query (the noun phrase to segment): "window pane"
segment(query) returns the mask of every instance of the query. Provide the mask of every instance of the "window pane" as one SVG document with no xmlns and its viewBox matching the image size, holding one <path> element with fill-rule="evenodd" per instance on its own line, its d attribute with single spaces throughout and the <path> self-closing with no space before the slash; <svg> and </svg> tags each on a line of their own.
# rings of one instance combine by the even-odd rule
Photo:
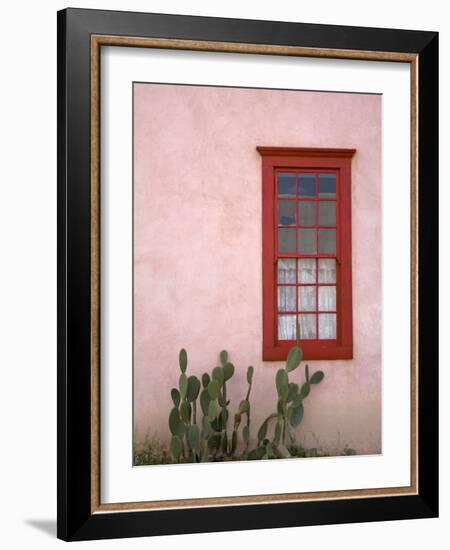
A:
<svg viewBox="0 0 450 550">
<path fill-rule="evenodd" d="M 316 229 L 298 229 L 298 252 L 301 254 L 316 254 Z"/>
<path fill-rule="evenodd" d="M 336 229 L 318 229 L 318 245 L 319 253 L 326 254 L 336 254 Z"/>
<path fill-rule="evenodd" d="M 278 283 L 296 283 L 296 270 L 295 259 L 279 259 L 277 264 L 278 266 Z"/>
<path fill-rule="evenodd" d="M 316 225 L 316 201 L 298 201 L 298 225 L 307 226 L 312 226 Z"/>
<path fill-rule="evenodd" d="M 295 253 L 296 244 L 295 233 L 296 229 L 278 229 L 278 253 Z"/>
<path fill-rule="evenodd" d="M 295 174 L 291 173 L 280 173 L 277 178 L 278 182 L 278 196 L 291 197 L 296 197 L 296 178 Z"/>
<path fill-rule="evenodd" d="M 318 297 L 319 305 L 318 309 L 321 311 L 336 311 L 336 286 L 319 286 L 318 291 Z"/>
<path fill-rule="evenodd" d="M 315 174 L 308 174 L 304 173 L 302 174 L 298 174 L 298 184 L 299 186 L 298 191 L 299 197 L 316 197 L 316 178 Z"/>
<path fill-rule="evenodd" d="M 299 311 L 316 311 L 316 286 L 299 286 Z"/>
<path fill-rule="evenodd" d="M 319 283 L 336 283 L 336 259 L 319 259 L 319 268 L 318 279 Z"/>
<path fill-rule="evenodd" d="M 336 314 L 319 314 L 319 339 L 336 339 Z"/>
<path fill-rule="evenodd" d="M 296 297 L 295 293 L 297 287 L 294 286 L 290 287 L 286 287 L 278 287 L 278 311 L 296 311 Z"/>
<path fill-rule="evenodd" d="M 295 225 L 296 220 L 295 217 L 295 211 L 296 201 L 288 200 L 278 200 L 278 224 L 284 226 Z"/>
<path fill-rule="evenodd" d="M 296 315 L 278 315 L 278 340 L 292 340 L 296 339 Z"/>
<path fill-rule="evenodd" d="M 316 259 L 298 259 L 298 283 L 316 283 Z"/>
<path fill-rule="evenodd" d="M 319 201 L 318 210 L 318 215 L 319 221 L 318 225 L 331 226 L 336 225 L 336 201 Z"/>
<path fill-rule="evenodd" d="M 319 197 L 326 198 L 332 198 L 336 197 L 336 174 L 319 174 L 318 191 Z"/>
<path fill-rule="evenodd" d="M 300 335 L 300 339 L 316 339 L 316 314 L 299 314 Z"/>
</svg>

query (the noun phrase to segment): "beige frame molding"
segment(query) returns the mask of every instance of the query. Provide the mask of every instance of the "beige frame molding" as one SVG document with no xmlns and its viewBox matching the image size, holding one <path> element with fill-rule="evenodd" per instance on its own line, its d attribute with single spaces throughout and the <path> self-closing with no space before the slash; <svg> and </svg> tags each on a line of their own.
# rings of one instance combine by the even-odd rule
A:
<svg viewBox="0 0 450 550">
<path fill-rule="evenodd" d="M 202 507 L 275 503 L 302 501 L 413 495 L 418 495 L 418 296 L 418 119 L 417 115 L 418 101 L 418 55 L 405 53 L 334 49 L 187 40 L 100 35 L 91 35 L 90 98 L 90 109 L 91 121 L 90 138 L 91 166 L 90 170 L 91 186 L 91 333 L 91 513 Z M 411 185 L 410 189 L 411 257 L 410 275 L 411 281 L 411 386 L 410 390 L 411 400 L 411 481 L 410 486 L 402 487 L 278 494 L 190 499 L 111 503 L 105 504 L 100 501 L 100 303 L 100 96 L 100 52 L 102 46 L 132 47 L 233 53 L 347 59 L 399 62 L 410 64 L 411 113 L 410 117 L 411 135 Z"/>
</svg>

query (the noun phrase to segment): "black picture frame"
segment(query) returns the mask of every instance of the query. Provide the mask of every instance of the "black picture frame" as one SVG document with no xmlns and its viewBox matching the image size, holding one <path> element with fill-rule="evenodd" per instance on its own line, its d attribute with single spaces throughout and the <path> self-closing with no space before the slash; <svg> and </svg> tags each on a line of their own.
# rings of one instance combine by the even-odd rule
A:
<svg viewBox="0 0 450 550">
<path fill-rule="evenodd" d="M 79 9 L 67 9 L 58 12 L 58 377 L 58 514 L 57 537 L 66 540 L 80 540 L 267 528 L 436 517 L 438 513 L 438 33 L 431 32 L 201 17 Z M 90 87 L 91 35 L 146 37 L 366 51 L 411 53 L 418 56 L 418 272 L 418 492 L 414 495 L 238 505 L 131 511 L 92 513 L 91 490 L 93 481 L 91 453 L 91 273 L 90 222 L 91 210 Z"/>
</svg>

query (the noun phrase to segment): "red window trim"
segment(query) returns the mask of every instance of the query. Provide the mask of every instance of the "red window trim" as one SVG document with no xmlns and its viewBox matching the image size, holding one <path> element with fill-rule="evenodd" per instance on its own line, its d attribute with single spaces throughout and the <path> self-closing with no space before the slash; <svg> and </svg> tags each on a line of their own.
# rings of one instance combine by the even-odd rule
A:
<svg viewBox="0 0 450 550">
<path fill-rule="evenodd" d="M 262 158 L 262 190 L 263 308 L 263 361 L 285 360 L 289 349 L 295 344 L 294 340 L 278 340 L 277 320 L 276 249 L 275 241 L 277 224 L 276 209 L 277 203 L 275 174 L 278 169 L 306 169 L 317 172 L 322 171 L 337 171 L 337 235 L 336 240 L 337 280 L 336 289 L 337 315 L 336 340 L 301 340 L 304 356 L 308 360 L 316 360 L 353 359 L 352 314 L 351 231 L 351 161 L 356 149 L 303 148 L 265 147 L 259 146 L 257 150 Z"/>
</svg>

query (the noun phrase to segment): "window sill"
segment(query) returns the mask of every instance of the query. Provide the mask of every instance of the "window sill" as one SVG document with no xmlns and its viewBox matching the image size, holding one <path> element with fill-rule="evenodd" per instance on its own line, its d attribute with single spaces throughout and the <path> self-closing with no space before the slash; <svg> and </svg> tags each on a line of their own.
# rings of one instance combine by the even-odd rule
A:
<svg viewBox="0 0 450 550">
<path fill-rule="evenodd" d="M 335 340 L 316 341 L 300 341 L 303 352 L 303 360 L 340 360 L 353 359 L 353 346 L 349 345 L 338 345 Z M 263 361 L 286 361 L 289 350 L 296 345 L 296 340 L 280 342 L 277 346 L 267 347 L 263 347 Z"/>
</svg>

